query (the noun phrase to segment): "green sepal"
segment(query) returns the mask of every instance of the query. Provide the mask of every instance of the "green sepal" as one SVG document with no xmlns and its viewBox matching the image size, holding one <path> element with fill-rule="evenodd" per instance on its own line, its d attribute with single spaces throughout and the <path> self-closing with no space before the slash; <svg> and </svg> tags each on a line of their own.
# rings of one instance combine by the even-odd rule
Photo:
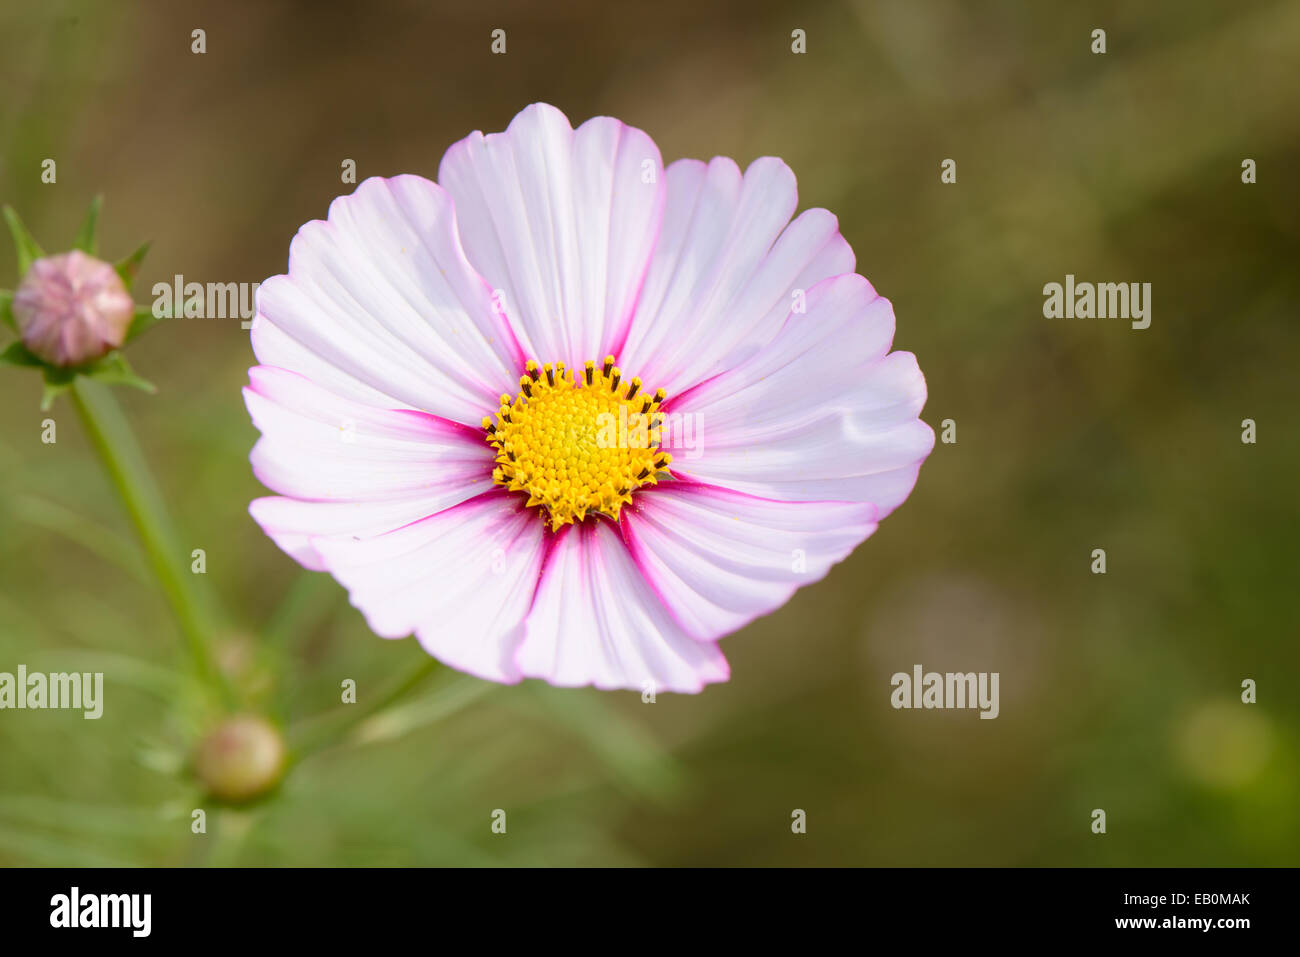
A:
<svg viewBox="0 0 1300 957">
<path fill-rule="evenodd" d="M 5 205 L 3 209 L 3 215 L 8 225 L 15 244 L 18 261 L 18 271 L 20 277 L 25 275 L 29 269 L 33 261 L 44 256 L 44 252 L 36 241 L 27 230 L 19 216 L 11 206 Z"/>
<path fill-rule="evenodd" d="M 92 200 L 85 220 L 74 242 L 74 247 L 90 256 L 97 256 L 97 248 L 96 231 L 99 214 L 103 201 L 103 197 L 102 194 L 95 196 Z"/>
<path fill-rule="evenodd" d="M 44 383 L 41 404 L 41 412 L 48 411 L 57 397 L 72 387 L 76 374 L 75 370 L 54 366 L 41 362 L 44 375 Z"/>
<path fill-rule="evenodd" d="M 116 350 L 99 359 L 73 371 L 109 385 L 126 385 L 150 393 L 156 393 L 157 387 L 134 372 L 123 353 Z"/>
<path fill-rule="evenodd" d="M 41 367 L 47 364 L 29 350 L 22 342 L 18 341 L 10 344 L 0 355 L 0 363 L 21 367 Z"/>
<path fill-rule="evenodd" d="M 141 263 L 151 246 L 151 242 L 146 241 L 127 257 L 116 263 L 114 267 L 117 273 L 127 287 L 129 288 L 139 270 Z"/>
<path fill-rule="evenodd" d="M 7 365 L 40 369 L 43 377 L 42 411 L 47 411 L 57 397 L 72 386 L 77 376 L 83 376 L 111 385 L 125 385 L 151 393 L 158 391 L 154 385 L 134 372 L 123 353 L 115 350 L 98 359 L 73 367 L 64 367 L 52 365 L 34 354 L 21 342 L 13 342 L 0 353 L 0 365 Z"/>
<path fill-rule="evenodd" d="M 159 317 L 155 315 L 151 306 L 143 305 L 136 305 L 132 320 L 127 330 L 124 340 L 124 345 L 131 342 L 156 324 L 169 317 Z"/>
<path fill-rule="evenodd" d="M 12 311 L 12 304 L 15 294 L 13 291 L 5 290 L 0 290 L 0 321 L 12 331 L 17 334 L 19 331 L 16 319 Z"/>
</svg>

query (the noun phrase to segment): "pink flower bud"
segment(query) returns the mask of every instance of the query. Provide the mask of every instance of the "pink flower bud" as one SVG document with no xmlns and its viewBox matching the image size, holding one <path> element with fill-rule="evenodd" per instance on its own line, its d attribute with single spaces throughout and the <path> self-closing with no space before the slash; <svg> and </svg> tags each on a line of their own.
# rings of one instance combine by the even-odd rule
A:
<svg viewBox="0 0 1300 957">
<path fill-rule="evenodd" d="M 20 328 L 24 345 L 39 358 L 58 366 L 75 366 L 91 361 L 122 345 L 134 312 L 134 303 L 121 279 L 111 265 L 78 251 L 72 251 L 35 260 L 15 292 L 12 309 Z"/>
</svg>

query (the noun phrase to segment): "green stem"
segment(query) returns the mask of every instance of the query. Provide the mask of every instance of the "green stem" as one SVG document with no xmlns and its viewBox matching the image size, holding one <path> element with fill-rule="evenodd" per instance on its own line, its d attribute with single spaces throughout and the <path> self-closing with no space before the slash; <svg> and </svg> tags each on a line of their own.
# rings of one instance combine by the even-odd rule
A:
<svg viewBox="0 0 1300 957">
<path fill-rule="evenodd" d="M 184 561 L 160 492 L 127 420 L 109 388 L 79 376 L 69 392 L 86 431 L 120 496 L 143 545 L 153 571 L 178 621 L 199 678 L 228 709 L 234 701 L 230 686 L 216 664 L 212 648 L 212 616 L 202 600 Z"/>
</svg>

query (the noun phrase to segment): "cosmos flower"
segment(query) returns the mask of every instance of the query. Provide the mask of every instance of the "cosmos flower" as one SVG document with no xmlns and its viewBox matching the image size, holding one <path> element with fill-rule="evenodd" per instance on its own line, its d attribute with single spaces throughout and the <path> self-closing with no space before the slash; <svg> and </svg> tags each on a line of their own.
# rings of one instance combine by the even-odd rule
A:
<svg viewBox="0 0 1300 957">
<path fill-rule="evenodd" d="M 798 587 L 822 578 L 908 496 L 935 438 L 919 417 L 927 387 L 912 354 L 892 352 L 893 309 L 860 274 L 834 215 L 816 208 L 796 216 L 796 177 L 781 160 L 762 157 L 742 172 L 731 159 L 679 160 L 666 168 L 647 134 L 604 116 L 573 129 L 560 110 L 537 103 L 521 111 L 502 134 L 472 134 L 447 150 L 435 183 L 415 175 L 370 179 L 331 204 L 327 220 L 306 223 L 291 244 L 288 273 L 261 284 L 251 338 L 258 361 L 244 395 L 261 437 L 250 456 L 256 476 L 278 495 L 254 500 L 250 512 L 269 536 L 304 567 L 332 573 L 379 636 L 415 636 L 427 652 L 451 666 L 500 683 L 536 676 L 553 684 L 695 692 L 730 675 L 717 640 L 785 603 Z"/>
</svg>

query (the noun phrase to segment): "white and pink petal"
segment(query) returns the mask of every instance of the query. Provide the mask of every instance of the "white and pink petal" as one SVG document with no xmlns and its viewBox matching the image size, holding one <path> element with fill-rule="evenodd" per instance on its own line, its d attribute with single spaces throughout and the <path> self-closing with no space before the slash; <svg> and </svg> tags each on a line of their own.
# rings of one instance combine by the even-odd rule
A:
<svg viewBox="0 0 1300 957">
<path fill-rule="evenodd" d="M 259 287 L 252 340 L 259 361 L 306 374 L 353 398 L 426 411 L 475 426 L 502 392 L 514 388 L 524 358 L 506 320 L 493 306 L 491 289 L 467 262 L 458 236 L 455 207 L 444 189 L 419 176 L 366 179 L 353 194 L 333 200 L 327 220 L 304 224 L 291 244 L 288 274 L 271 278 Z"/>
<path fill-rule="evenodd" d="M 663 170 L 659 150 L 646 134 L 609 117 L 595 117 L 573 130 L 562 112 L 543 103 L 522 110 L 503 133 L 474 133 L 448 149 L 439 168 L 439 181 L 455 199 L 462 242 L 470 261 L 497 292 L 525 353 L 543 363 L 561 360 L 576 368 L 589 359 L 598 360 L 625 337 L 659 230 L 664 201 Z"/>
<path fill-rule="evenodd" d="M 493 453 L 476 430 L 422 412 L 398 409 L 380 409 L 341 397 L 298 374 L 279 368 L 258 366 L 250 370 L 250 385 L 243 390 L 250 415 L 262 434 L 250 457 L 255 474 L 264 485 L 282 495 L 255 500 L 249 510 L 268 534 L 293 557 L 314 570 L 322 566 L 308 540 L 313 536 L 357 536 L 377 534 L 449 507 L 490 488 Z"/>
<path fill-rule="evenodd" d="M 636 500 L 635 507 L 623 510 L 623 533 L 639 571 L 684 630 L 698 640 L 714 641 L 783 605 L 798 588 L 819 580 L 876 529 L 876 510 L 871 504 L 844 502 L 788 502 L 766 499 L 711 486 L 682 482 L 666 482 Z"/>
<path fill-rule="evenodd" d="M 673 472 L 683 478 L 785 501 L 833 500 L 872 503 L 881 520 L 906 499 L 935 440 L 932 429 L 918 418 L 926 398 L 926 383 L 911 352 L 888 352 L 895 328 L 892 307 L 860 276 L 852 274 L 825 280 L 808 291 L 805 313 L 792 313 L 773 341 L 753 357 L 666 404 L 670 416 L 688 416 L 693 424 L 695 448 L 673 448 Z"/>
<path fill-rule="evenodd" d="M 678 160 L 667 169 L 667 201 L 661 233 L 627 339 L 616 355 L 627 373 L 640 376 L 647 385 L 677 394 L 748 357 L 774 337 L 799 293 L 828 277 L 852 272 L 856 262 L 851 248 L 839 232 L 837 219 L 825 209 L 808 209 L 791 223 L 798 202 L 795 176 L 781 160 L 767 156 L 754 161 L 742 174 L 732 159 L 719 157 L 706 164 L 696 160 Z"/>
<path fill-rule="evenodd" d="M 513 683 L 522 677 L 514 661 L 545 553 L 543 527 L 534 509 L 525 507 L 520 497 L 496 490 L 384 534 L 359 540 L 336 537 L 312 540 L 329 572 L 347 588 L 351 603 L 361 611 L 374 633 L 386 638 L 401 638 L 413 633 L 427 652 L 450 666 L 492 681 Z"/>
<path fill-rule="evenodd" d="M 516 664 L 524 676 L 542 678 L 554 685 L 696 693 L 708 684 L 727 680 L 730 668 L 716 643 L 694 640 L 670 613 L 648 583 L 615 528 L 606 521 L 591 520 L 562 528 L 551 540 L 544 571 L 526 620 L 524 639 L 516 654 Z"/>
</svg>

